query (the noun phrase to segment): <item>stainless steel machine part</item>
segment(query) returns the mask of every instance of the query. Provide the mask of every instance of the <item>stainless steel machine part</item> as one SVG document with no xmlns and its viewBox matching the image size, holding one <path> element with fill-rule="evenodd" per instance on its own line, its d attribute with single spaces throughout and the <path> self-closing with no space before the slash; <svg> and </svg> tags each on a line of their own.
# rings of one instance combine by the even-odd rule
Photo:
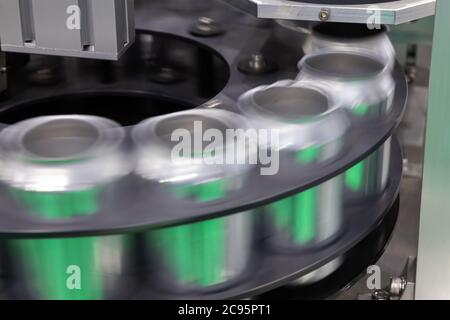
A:
<svg viewBox="0 0 450 320">
<path fill-rule="evenodd" d="M 321 4 L 319 0 L 315 3 L 309 3 L 298 1 L 276 0 L 228 0 L 227 2 L 259 18 L 300 20 L 315 21 L 345 22 L 371 24 L 399 24 L 404 23 L 433 15 L 435 11 L 436 0 L 401 0 L 374 4 L 345 5 L 333 4 Z"/>
<path fill-rule="evenodd" d="M 439 299 L 446 300 L 450 298 L 450 272 L 449 263 L 450 253 L 448 249 L 450 242 L 449 232 L 450 220 L 449 210 L 450 206 L 450 199 L 448 195 L 450 179 L 450 172 L 448 168 L 448 161 L 450 153 L 448 146 L 448 120 L 450 115 L 448 105 L 449 98 L 448 81 L 450 73 L 450 65 L 446 62 L 450 49 L 450 45 L 448 41 L 448 21 L 450 13 L 450 2 L 437 0 L 430 81 L 429 104 L 427 123 L 422 195 L 417 266 L 416 299 Z"/>
<path fill-rule="evenodd" d="M 128 0 L 68 0 L 64 1 L 56 0 L 0 0 L 0 29 L 1 49 L 6 52 L 16 52 L 68 56 L 101 59 L 117 60 L 121 55 L 134 41 L 134 0 Z"/>
</svg>

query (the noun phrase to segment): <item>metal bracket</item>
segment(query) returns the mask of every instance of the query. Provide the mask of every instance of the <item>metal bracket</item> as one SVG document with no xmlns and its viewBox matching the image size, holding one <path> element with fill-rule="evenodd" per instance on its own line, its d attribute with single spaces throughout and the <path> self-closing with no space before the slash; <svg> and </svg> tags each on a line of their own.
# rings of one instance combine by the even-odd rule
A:
<svg viewBox="0 0 450 320">
<path fill-rule="evenodd" d="M 115 60 L 134 42 L 134 4 L 133 0 L 20 0 L 0 0 L 0 31 L 1 49 L 5 52 L 15 52 L 56 55 Z"/>
<path fill-rule="evenodd" d="M 436 0 L 403 0 L 373 4 L 353 5 L 340 5 L 320 4 L 320 0 L 315 3 L 307 3 L 295 1 L 279 0 L 227 0 L 227 2 L 254 15 L 259 18 L 284 19 L 296 20 L 319 21 L 344 22 L 357 23 L 392 24 L 396 25 L 434 15 L 435 11 Z"/>
</svg>

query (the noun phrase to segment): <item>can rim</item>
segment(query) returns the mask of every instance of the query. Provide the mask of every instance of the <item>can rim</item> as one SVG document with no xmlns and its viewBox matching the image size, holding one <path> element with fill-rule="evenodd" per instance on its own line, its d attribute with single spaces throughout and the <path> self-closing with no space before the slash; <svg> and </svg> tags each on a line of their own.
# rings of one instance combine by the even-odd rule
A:
<svg viewBox="0 0 450 320">
<path fill-rule="evenodd" d="M 380 58 L 376 57 L 374 53 L 369 50 L 363 49 L 356 51 L 350 48 L 344 48 L 338 49 L 334 48 L 333 50 L 321 50 L 307 55 L 302 58 L 298 64 L 299 73 L 314 74 L 327 79 L 332 79 L 349 82 L 360 82 L 371 81 L 380 77 L 384 77 L 388 73 L 390 73 L 390 68 L 389 64 L 383 62 Z M 361 61 L 372 62 L 374 69 L 373 71 L 368 70 L 367 72 L 359 72 L 355 74 L 346 74 L 334 71 L 320 69 L 316 66 L 312 66 L 310 62 L 312 59 L 333 57 L 333 55 L 346 56 L 353 56 L 351 60 L 359 59 Z"/>
<path fill-rule="evenodd" d="M 248 91 L 241 96 L 238 101 L 238 105 L 241 111 L 246 115 L 253 126 L 260 128 L 277 130 L 280 138 L 279 151 L 284 149 L 292 151 L 299 151 L 315 145 L 324 145 L 344 136 L 350 128 L 350 120 L 347 109 L 341 107 L 339 97 L 319 83 L 303 80 L 299 81 L 291 80 L 283 80 L 274 83 L 268 86 L 260 86 Z M 294 88 L 292 89 L 304 88 L 316 91 L 326 97 L 328 104 L 327 110 L 303 122 L 294 122 L 283 121 L 276 117 L 271 117 L 261 113 L 261 108 L 257 104 L 254 97 L 257 92 L 273 89 L 271 88 Z M 263 149 L 269 146 L 262 145 Z"/>
<path fill-rule="evenodd" d="M 102 117 L 82 115 L 61 115 L 57 116 L 43 116 L 22 121 L 3 130 L 0 134 L 0 179 L 13 187 L 26 190 L 48 192 L 58 191 L 81 190 L 110 182 L 128 173 L 130 169 L 124 157 L 122 147 L 125 137 L 125 131 L 120 125 L 111 120 Z M 96 134 L 93 142 L 86 149 L 72 155 L 51 157 L 34 153 L 27 148 L 25 139 L 28 133 L 41 126 L 60 121 L 64 122 L 73 120 L 89 125 Z"/>
<path fill-rule="evenodd" d="M 252 165 L 244 161 L 242 165 L 221 164 L 205 163 L 203 154 L 198 158 L 194 156 L 188 157 L 182 157 L 175 161 L 171 158 L 172 154 L 172 145 L 168 144 L 166 139 L 162 139 L 157 133 L 159 124 L 164 121 L 169 121 L 180 117 L 204 119 L 209 119 L 215 121 L 228 129 L 248 129 L 248 124 L 245 118 L 238 114 L 221 109 L 211 109 L 201 107 L 191 110 L 183 111 L 151 118 L 145 120 L 133 128 L 131 136 L 135 147 L 136 159 L 136 165 L 135 170 L 138 175 L 146 179 L 156 181 L 160 183 L 201 183 L 214 180 L 238 175 L 248 170 Z M 226 140 L 221 149 L 225 155 L 230 148 L 234 148 L 237 142 Z M 254 150 L 247 145 L 245 151 L 237 154 L 238 159 L 237 162 L 241 161 Z M 248 144 L 256 144 L 256 141 L 250 140 Z"/>
</svg>

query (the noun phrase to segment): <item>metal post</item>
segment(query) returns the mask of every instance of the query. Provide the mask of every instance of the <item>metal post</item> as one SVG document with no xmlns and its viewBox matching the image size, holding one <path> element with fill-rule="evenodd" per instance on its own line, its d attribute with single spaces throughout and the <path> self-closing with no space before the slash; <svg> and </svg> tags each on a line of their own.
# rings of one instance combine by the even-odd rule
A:
<svg viewBox="0 0 450 320">
<path fill-rule="evenodd" d="M 426 141 L 420 224 L 417 274 L 416 299 L 450 299 L 450 124 L 450 40 L 448 32 L 448 22 L 450 18 L 450 0 L 437 0 L 430 84 L 428 120 L 427 121 Z"/>
</svg>

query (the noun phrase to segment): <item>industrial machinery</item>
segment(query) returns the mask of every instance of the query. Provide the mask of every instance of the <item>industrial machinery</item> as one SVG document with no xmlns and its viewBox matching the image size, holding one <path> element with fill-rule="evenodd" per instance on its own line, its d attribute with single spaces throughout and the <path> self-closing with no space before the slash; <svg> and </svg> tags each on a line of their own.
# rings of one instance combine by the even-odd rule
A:
<svg viewBox="0 0 450 320">
<path fill-rule="evenodd" d="M 449 152 L 445 144 L 449 67 L 444 60 L 450 53 L 449 42 L 444 40 L 450 2 L 441 0 L 55 0 L 0 0 L 0 297 L 4 299 L 338 299 L 450 299 L 450 272 L 447 247 L 450 203 L 445 193 L 450 180 L 445 161 Z M 424 163 L 425 122 L 429 121 Z"/>
</svg>

